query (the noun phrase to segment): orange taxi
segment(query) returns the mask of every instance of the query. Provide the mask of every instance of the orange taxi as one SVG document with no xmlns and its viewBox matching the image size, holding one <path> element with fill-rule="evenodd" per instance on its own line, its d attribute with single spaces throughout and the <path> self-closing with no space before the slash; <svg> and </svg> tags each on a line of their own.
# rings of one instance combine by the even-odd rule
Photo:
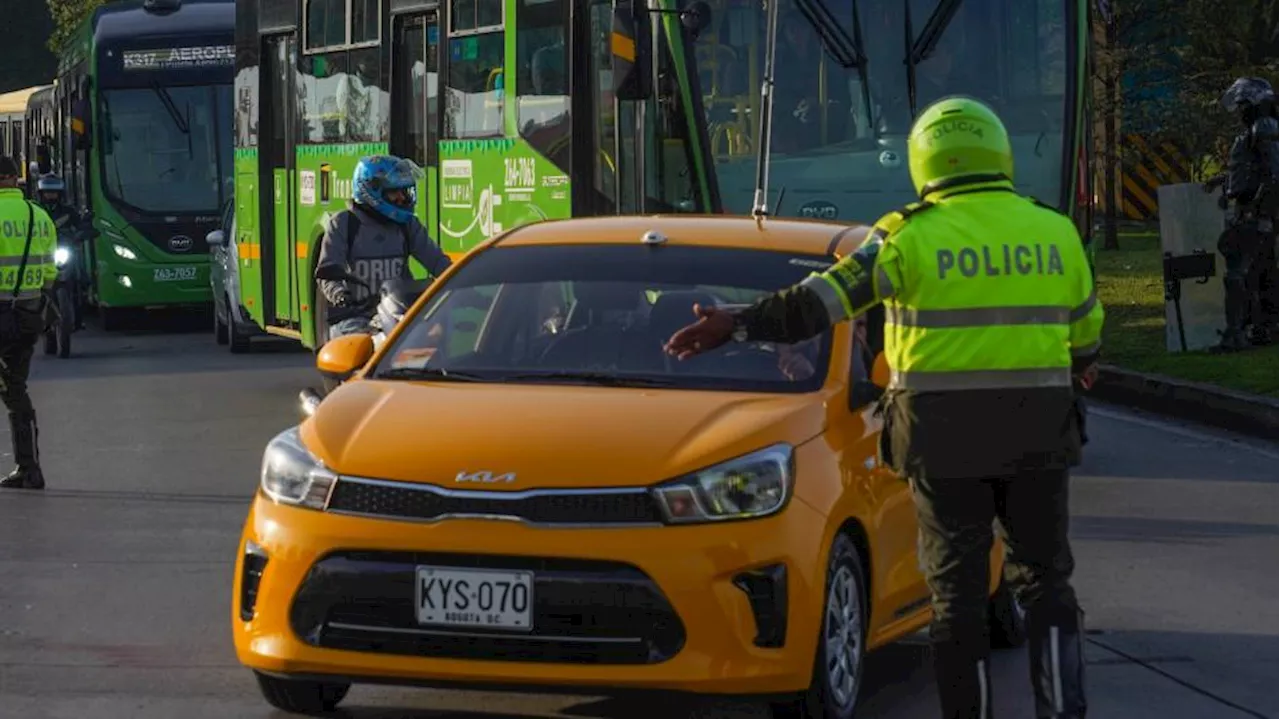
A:
<svg viewBox="0 0 1280 719">
<path fill-rule="evenodd" d="M 614 217 L 537 223 L 505 232 L 464 257 L 423 295 L 376 354 L 367 336 L 341 337 L 321 349 L 319 369 L 344 381 L 305 421 L 270 440 L 262 462 L 260 486 L 245 523 L 235 575 L 232 624 L 238 658 L 255 672 L 266 700 L 281 709 L 303 712 L 332 709 L 357 682 L 585 692 L 596 695 L 643 690 L 746 696 L 772 706 L 775 716 L 847 719 L 855 715 L 866 653 L 921 628 L 929 619 L 929 594 L 917 562 L 915 513 L 906 483 L 882 463 L 875 407 L 884 363 L 875 361 L 883 330 L 873 320 L 860 329 L 848 321 L 800 345 L 734 343 L 681 363 L 662 352 L 663 342 L 693 318 L 693 304 L 739 305 L 800 280 L 857 246 L 866 230 L 816 222 L 717 217 Z M 998 581 L 1003 549 L 998 543 L 992 554 L 992 633 L 997 644 L 1021 641 L 1021 614 Z"/>
</svg>

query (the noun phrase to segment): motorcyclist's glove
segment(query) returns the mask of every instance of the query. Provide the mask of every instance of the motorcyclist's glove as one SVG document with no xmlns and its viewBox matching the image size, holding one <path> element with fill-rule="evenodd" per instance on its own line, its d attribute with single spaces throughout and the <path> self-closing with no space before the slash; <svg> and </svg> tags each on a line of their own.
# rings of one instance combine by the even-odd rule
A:
<svg viewBox="0 0 1280 719">
<path fill-rule="evenodd" d="M 338 308 L 345 308 L 350 307 L 353 303 L 353 298 L 349 292 L 344 291 L 337 294 L 333 305 Z"/>
</svg>

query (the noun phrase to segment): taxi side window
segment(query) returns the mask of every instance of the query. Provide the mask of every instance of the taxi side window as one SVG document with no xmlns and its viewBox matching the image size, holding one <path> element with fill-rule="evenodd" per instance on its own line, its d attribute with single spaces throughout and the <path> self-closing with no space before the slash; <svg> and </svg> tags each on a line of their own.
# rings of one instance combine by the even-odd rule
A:
<svg viewBox="0 0 1280 719">
<path fill-rule="evenodd" d="M 871 369 L 874 361 L 875 353 L 872 348 L 873 328 L 873 319 L 869 311 L 853 320 L 852 356 L 850 363 L 850 375 L 848 385 L 850 410 L 857 410 L 879 399 L 883 391 L 871 384 Z M 879 328 L 882 337 L 883 329 L 882 323 Z"/>
</svg>

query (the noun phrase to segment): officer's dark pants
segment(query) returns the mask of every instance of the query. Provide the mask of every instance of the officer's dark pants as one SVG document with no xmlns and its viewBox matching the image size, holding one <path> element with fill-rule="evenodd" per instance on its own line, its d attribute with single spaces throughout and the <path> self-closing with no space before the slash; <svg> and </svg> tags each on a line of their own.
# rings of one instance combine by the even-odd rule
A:
<svg viewBox="0 0 1280 719">
<path fill-rule="evenodd" d="M 5 312 L 18 312 L 21 319 L 22 333 L 16 342 L 0 345 L 0 397 L 8 410 L 15 461 L 20 469 L 31 470 L 39 468 L 38 433 L 35 411 L 28 390 L 27 383 L 31 362 L 42 322 L 39 314 L 22 310 L 0 309 Z"/>
<path fill-rule="evenodd" d="M 1065 469 L 1026 471 L 1015 477 L 984 479 L 911 478 L 920 526 L 920 549 L 933 599 L 934 618 L 930 631 L 943 716 L 947 719 L 989 719 L 992 715 L 988 662 L 988 567 L 993 538 L 993 519 L 999 519 L 999 530 L 1007 548 L 1005 578 L 1021 606 L 1027 610 L 1031 674 L 1038 718 L 1084 717 L 1086 708 L 1083 691 L 1082 615 L 1069 580 L 1075 565 L 1068 541 L 1068 474 Z"/>
<path fill-rule="evenodd" d="M 1223 338 L 1223 346 L 1232 349 L 1240 349 L 1249 346 L 1244 329 L 1252 323 L 1255 338 L 1266 339 L 1275 332 L 1277 320 L 1275 239 L 1273 235 L 1259 231 L 1253 220 L 1237 224 L 1224 232 L 1217 246 L 1224 258 L 1224 310 L 1226 326 Z"/>
</svg>

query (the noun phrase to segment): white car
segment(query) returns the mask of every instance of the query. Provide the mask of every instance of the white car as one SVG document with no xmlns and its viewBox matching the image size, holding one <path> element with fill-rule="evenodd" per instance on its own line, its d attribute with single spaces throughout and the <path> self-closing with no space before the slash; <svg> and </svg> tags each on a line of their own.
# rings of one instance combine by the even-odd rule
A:
<svg viewBox="0 0 1280 719">
<path fill-rule="evenodd" d="M 231 353 L 244 353 L 249 351 L 251 338 L 267 336 L 251 318 L 247 310 L 239 301 L 240 295 L 238 280 L 238 256 L 235 231 L 234 201 L 228 201 L 223 210 L 220 228 L 212 231 L 205 236 L 210 248 L 210 280 L 214 306 L 214 333 L 217 344 L 228 345 Z"/>
</svg>

